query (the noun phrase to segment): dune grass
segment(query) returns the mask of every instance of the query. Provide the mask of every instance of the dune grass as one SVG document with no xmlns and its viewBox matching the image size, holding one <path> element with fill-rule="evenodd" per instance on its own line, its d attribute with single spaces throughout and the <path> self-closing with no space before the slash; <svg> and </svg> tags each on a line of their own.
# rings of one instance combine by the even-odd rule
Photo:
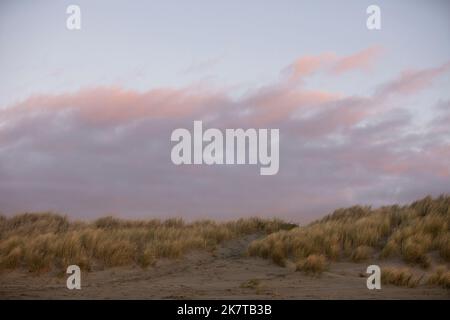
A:
<svg viewBox="0 0 450 320">
<path fill-rule="evenodd" d="M 265 236 L 249 244 L 248 255 L 266 258 L 281 266 L 286 266 L 290 260 L 295 264 L 296 270 L 307 274 L 320 275 L 335 261 L 370 262 L 388 259 L 402 260 L 405 266 L 382 268 L 383 283 L 411 287 L 419 284 L 411 268 L 421 268 L 426 271 L 425 283 L 450 288 L 450 272 L 448 268 L 450 260 L 450 196 L 444 195 L 436 198 L 427 197 L 406 206 L 393 205 L 374 209 L 369 207 L 357 206 L 337 210 L 324 218 L 305 226 L 301 227 L 275 219 L 269 220 L 252 218 L 220 223 L 208 220 L 187 223 L 180 219 L 156 220 L 125 220 L 112 217 L 104 217 L 91 222 L 73 221 L 64 216 L 52 213 L 27 213 L 9 217 L 0 216 L 0 270 L 22 269 L 34 272 L 43 272 L 53 270 L 64 270 L 69 264 L 76 264 L 85 270 L 131 265 L 146 267 L 154 265 L 160 258 L 177 258 L 193 250 L 211 250 L 224 241 L 243 236 L 258 233 Z M 432 263 L 444 264 L 436 269 Z"/>
<path fill-rule="evenodd" d="M 450 196 L 444 195 L 436 198 L 427 197 L 406 206 L 395 205 L 372 209 L 370 207 L 356 206 L 345 209 L 340 209 L 322 219 L 303 227 L 297 227 L 290 230 L 281 230 L 261 239 L 253 241 L 249 246 L 248 251 L 249 255 L 271 259 L 279 265 L 285 265 L 289 259 L 295 262 L 300 269 L 306 268 L 305 261 L 313 256 L 322 256 L 320 265 L 326 265 L 327 261 L 349 260 L 355 262 L 361 262 L 369 259 L 400 258 L 407 264 L 420 267 L 425 269 L 430 267 L 431 261 L 430 254 L 435 253 L 441 261 L 448 263 L 450 259 Z"/>
<path fill-rule="evenodd" d="M 257 218 L 242 219 L 231 222 L 219 223 L 207 220 L 187 223 L 180 219 L 136 221 L 118 219 L 113 217 L 104 217 L 90 223 L 74 221 L 69 221 L 66 217 L 51 213 L 25 213 L 8 218 L 0 216 L 0 269 L 14 269 L 21 268 L 34 272 L 43 272 L 55 269 L 64 270 L 69 264 L 75 264 L 86 270 L 96 267 L 100 268 L 127 265 L 138 265 L 145 267 L 152 265 L 160 258 L 178 258 L 190 250 L 199 249 L 210 250 L 223 241 L 248 234 L 261 233 L 269 233 L 293 226 L 278 220 L 265 220 Z"/>
<path fill-rule="evenodd" d="M 296 271 L 303 271 L 304 273 L 311 274 L 320 274 L 327 269 L 327 261 L 325 255 L 311 254 L 306 259 L 298 261 L 296 265 Z"/>
<path fill-rule="evenodd" d="M 404 286 L 412 288 L 417 286 L 421 279 L 414 275 L 413 271 L 409 268 L 405 267 L 388 267 L 382 269 L 381 276 L 381 280 L 383 284 L 391 284 L 397 286 Z"/>
<path fill-rule="evenodd" d="M 437 285 L 442 287 L 446 289 L 450 289 L 450 270 L 445 266 L 438 266 L 436 270 L 432 273 L 430 277 L 428 278 L 427 283 L 431 285 Z"/>
</svg>

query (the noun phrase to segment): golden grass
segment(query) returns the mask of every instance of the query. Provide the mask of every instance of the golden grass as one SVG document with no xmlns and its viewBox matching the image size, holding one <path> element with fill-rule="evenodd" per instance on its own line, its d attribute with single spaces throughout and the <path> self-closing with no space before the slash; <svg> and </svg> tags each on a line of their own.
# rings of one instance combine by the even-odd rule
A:
<svg viewBox="0 0 450 320">
<path fill-rule="evenodd" d="M 266 220 L 255 218 L 220 223 L 208 220 L 187 223 L 180 219 L 156 220 L 124 220 L 111 217 L 100 218 L 92 222 L 70 221 L 64 216 L 51 213 L 27 213 L 9 217 L 0 216 L 0 269 L 24 269 L 34 272 L 45 272 L 53 269 L 64 270 L 69 264 L 76 264 L 85 270 L 127 265 L 152 266 L 161 258 L 178 258 L 192 250 L 211 250 L 222 242 L 241 236 L 258 233 L 267 235 L 250 243 L 247 254 L 273 260 L 278 265 L 285 266 L 289 260 L 294 261 L 298 271 L 316 275 L 326 270 L 332 261 L 345 260 L 360 262 L 376 259 L 394 258 L 401 259 L 407 264 L 433 270 L 432 261 L 450 263 L 450 196 L 443 195 L 435 199 L 428 197 L 405 206 L 388 206 L 375 209 L 359 206 L 336 210 L 333 214 L 303 227 L 285 223 L 280 220 Z M 382 268 L 383 283 L 411 287 L 418 285 L 420 281 L 409 268 Z M 439 267 L 426 278 L 429 284 L 449 288 L 450 272 L 446 267 Z"/>
<path fill-rule="evenodd" d="M 449 270 L 444 266 L 439 266 L 434 273 L 433 272 L 429 278 L 428 277 L 427 283 L 433 285 L 437 285 L 450 290 L 450 270 Z"/>
<path fill-rule="evenodd" d="M 403 267 L 404 268 L 387 267 L 389 268 L 383 268 L 381 272 L 381 280 L 383 284 L 390 284 L 398 286 L 404 286 L 412 288 L 417 286 L 421 279 L 415 276 L 411 269 Z"/>
<path fill-rule="evenodd" d="M 315 274 L 317 275 L 322 273 L 323 272 L 327 269 L 327 260 L 325 256 L 323 255 L 311 254 L 305 259 L 303 259 L 297 262 L 296 267 L 296 271 L 302 271 L 308 274 Z"/>
<path fill-rule="evenodd" d="M 253 241 L 249 246 L 248 251 L 249 255 L 262 257 L 285 263 L 289 258 L 293 261 L 302 261 L 312 255 L 323 255 L 327 260 L 334 261 L 347 259 L 358 262 L 373 258 L 400 257 L 405 263 L 425 268 L 429 268 L 431 262 L 430 257 L 431 252 L 437 252 L 440 259 L 445 262 L 450 262 L 450 196 L 443 195 L 436 198 L 427 197 L 409 205 L 403 206 L 394 205 L 373 209 L 369 207 L 356 206 L 345 209 L 339 209 L 329 216 L 303 227 L 297 227 L 290 230 L 282 230 L 269 235 L 265 238 Z"/>
<path fill-rule="evenodd" d="M 351 259 L 355 262 L 360 262 L 365 261 L 372 257 L 373 250 L 371 247 L 363 245 L 359 246 L 352 252 Z"/>
<path fill-rule="evenodd" d="M 263 220 L 258 218 L 242 219 L 236 221 L 220 223 L 208 220 L 186 223 L 180 219 L 133 221 L 107 217 L 101 218 L 91 223 L 70 221 L 65 216 L 49 213 L 25 213 L 10 218 L 0 217 L 0 269 L 7 269 L 24 268 L 33 272 L 43 272 L 56 268 L 60 270 L 71 264 L 75 264 L 86 270 L 96 267 L 100 268 L 135 264 L 145 267 L 152 265 L 160 258 L 177 258 L 191 250 L 198 249 L 211 250 L 219 243 L 240 236 L 257 233 L 269 233 L 293 226 L 278 220 Z"/>
</svg>

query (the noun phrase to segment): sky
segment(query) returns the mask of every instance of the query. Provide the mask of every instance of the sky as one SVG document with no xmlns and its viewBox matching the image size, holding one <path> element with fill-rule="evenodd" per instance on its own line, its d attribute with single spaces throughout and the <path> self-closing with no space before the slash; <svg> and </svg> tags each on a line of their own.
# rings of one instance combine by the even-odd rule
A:
<svg viewBox="0 0 450 320">
<path fill-rule="evenodd" d="M 46 1 L 0 1 L 0 212 L 7 214 L 28 211 L 57 211 L 76 218 L 93 218 L 109 214 L 131 218 L 166 217 L 229 219 L 250 216 L 277 217 L 301 223 L 323 216 L 336 208 L 358 204 L 376 206 L 413 201 L 429 194 L 434 196 L 450 192 L 450 2 L 446 1 L 235 1 Z M 202 120 L 206 128 L 278 128 L 280 132 L 280 169 L 277 175 L 260 177 L 258 168 L 250 165 L 176 166 L 170 160 L 171 147 L 170 134 L 175 128 L 192 128 L 194 120 Z M 368 30 L 366 8 L 373 3 L 381 8 L 381 30 Z M 81 30 L 68 30 L 66 9 L 72 3 L 81 8 Z"/>
</svg>

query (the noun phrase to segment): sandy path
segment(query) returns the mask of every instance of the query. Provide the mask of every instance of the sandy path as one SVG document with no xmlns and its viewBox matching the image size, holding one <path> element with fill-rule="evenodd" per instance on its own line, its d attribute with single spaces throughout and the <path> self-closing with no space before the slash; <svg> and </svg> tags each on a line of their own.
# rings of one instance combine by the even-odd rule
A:
<svg viewBox="0 0 450 320">
<path fill-rule="evenodd" d="M 334 263 L 328 272 L 317 278 L 294 271 L 293 266 L 282 268 L 264 259 L 244 257 L 246 246 L 257 236 L 250 236 L 237 240 L 229 241 L 212 253 L 200 252 L 192 253 L 177 261 L 161 261 L 155 267 L 144 270 L 138 267 L 116 268 L 82 274 L 82 290 L 68 290 L 65 285 L 66 275 L 45 274 L 37 276 L 17 271 L 0 274 L 0 298 L 35 299 L 39 298 L 52 299 L 134 299 L 217 299 L 313 299 L 317 298 L 334 299 L 450 299 L 450 292 L 444 289 L 422 285 L 416 288 L 404 288 L 392 286 L 383 286 L 381 290 L 371 291 L 366 288 L 366 279 L 362 277 L 368 264 L 342 263 Z"/>
</svg>

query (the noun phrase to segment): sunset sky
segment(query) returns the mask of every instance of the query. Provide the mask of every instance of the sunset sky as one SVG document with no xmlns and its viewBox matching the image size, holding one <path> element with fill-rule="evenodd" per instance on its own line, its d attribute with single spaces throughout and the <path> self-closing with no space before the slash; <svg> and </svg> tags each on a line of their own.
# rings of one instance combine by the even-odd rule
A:
<svg viewBox="0 0 450 320">
<path fill-rule="evenodd" d="M 297 222 L 306 222 L 326 214 L 335 208 L 357 204 L 379 205 L 408 202 L 424 196 L 450 192 L 450 1 L 184 1 L 18 1 L 0 1 L 0 213 L 9 214 L 26 211 L 58 211 L 76 218 L 93 218 L 107 214 L 133 218 L 182 216 L 187 219 L 202 218 L 231 219 L 246 216 L 280 217 Z M 261 176 L 257 167 L 249 165 L 175 166 L 170 159 L 170 133 L 177 128 L 192 128 L 194 120 L 202 120 L 205 127 L 228 128 L 280 128 L 280 169 L 276 176 Z M 66 28 L 66 7 L 70 4 L 80 5 L 82 18 L 82 30 L 70 31 Z M 375 3 L 381 7 L 382 30 L 371 31 L 366 28 L 366 7 Z"/>
</svg>

